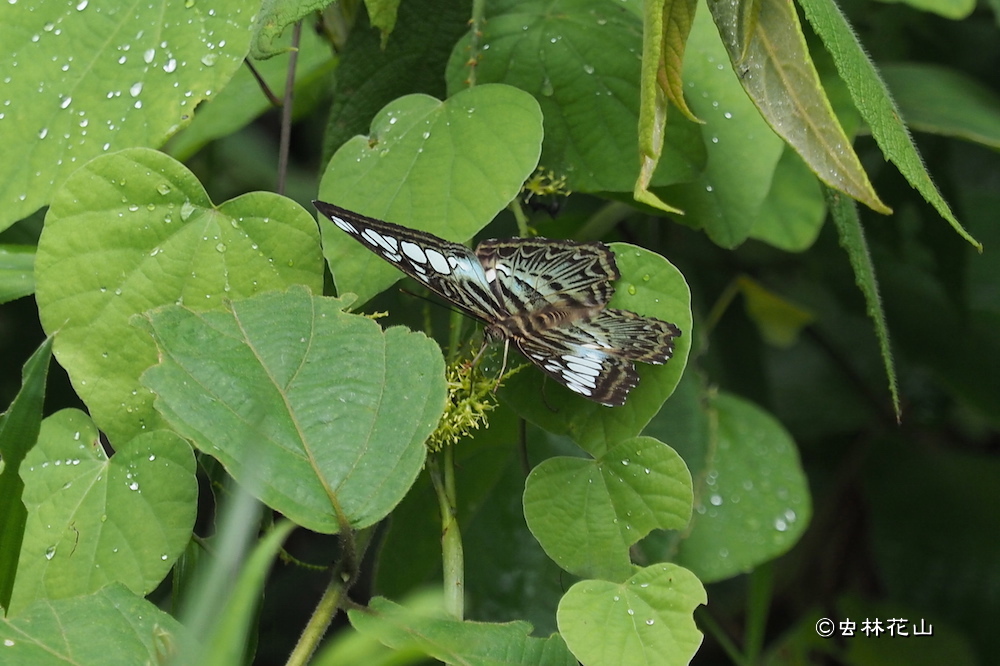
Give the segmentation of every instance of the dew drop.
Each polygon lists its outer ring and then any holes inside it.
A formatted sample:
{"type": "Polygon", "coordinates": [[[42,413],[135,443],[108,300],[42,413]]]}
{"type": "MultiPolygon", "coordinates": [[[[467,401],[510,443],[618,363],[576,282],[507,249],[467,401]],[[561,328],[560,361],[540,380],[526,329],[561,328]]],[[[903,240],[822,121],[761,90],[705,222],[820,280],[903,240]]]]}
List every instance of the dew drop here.
{"type": "Polygon", "coordinates": [[[52,560],[56,552],[56,546],[49,546],[45,552],[45,558],[48,560],[52,560]]]}

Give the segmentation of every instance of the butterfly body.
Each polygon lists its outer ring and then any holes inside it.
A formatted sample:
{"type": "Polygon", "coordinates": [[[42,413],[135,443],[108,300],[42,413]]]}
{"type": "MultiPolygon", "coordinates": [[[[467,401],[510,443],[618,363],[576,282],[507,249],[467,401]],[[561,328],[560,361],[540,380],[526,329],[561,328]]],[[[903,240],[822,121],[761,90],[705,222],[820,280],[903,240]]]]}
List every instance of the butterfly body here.
{"type": "Polygon", "coordinates": [[[620,277],[613,253],[605,244],[535,238],[483,241],[473,250],[426,233],[368,217],[317,200],[313,204],[339,228],[431,290],[484,323],[486,339],[512,344],[530,361],[572,391],[603,405],[620,406],[639,380],[632,361],[662,365],[672,356],[673,338],[682,334],[673,324],[627,311],[605,307],[615,292],[612,282],[620,277]]]}

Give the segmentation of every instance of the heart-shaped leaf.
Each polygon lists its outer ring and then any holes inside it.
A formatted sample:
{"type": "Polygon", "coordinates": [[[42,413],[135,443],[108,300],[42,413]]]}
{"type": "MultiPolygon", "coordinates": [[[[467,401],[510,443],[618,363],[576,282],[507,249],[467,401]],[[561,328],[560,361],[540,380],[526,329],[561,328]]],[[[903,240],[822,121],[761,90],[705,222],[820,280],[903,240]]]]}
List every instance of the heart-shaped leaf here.
{"type": "Polygon", "coordinates": [[[707,603],[706,591],[692,573],[674,564],[664,563],[643,569],[621,584],[592,580],[582,581],[572,586],[559,605],[557,616],[560,631],[570,649],[579,660],[589,666],[618,666],[622,664],[644,664],[648,666],[680,666],[688,664],[700,645],[703,637],[695,625],[692,614],[698,605],[707,603]],[[616,640],[608,641],[607,636],[613,636],[616,640]]]}
{"type": "Polygon", "coordinates": [[[116,447],[142,431],[164,427],[152,405],[153,395],[139,384],[139,375],[156,361],[156,348],[149,336],[129,324],[130,317],[161,305],[181,303],[200,310],[220,306],[223,297],[240,298],[262,291],[304,283],[317,293],[322,289],[322,260],[315,220],[295,202],[270,193],[250,193],[214,207],[195,175],[174,159],[150,149],[132,149],[95,159],[72,175],[58,192],[47,215],[36,258],[36,293],[43,328],[55,335],[54,352],[99,427],[116,447]]]}
{"type": "Polygon", "coordinates": [[[109,459],[102,448],[96,427],[87,415],[76,410],[63,410],[44,420],[37,445],[28,453],[20,468],[25,487],[23,498],[29,513],[11,605],[12,612],[20,611],[37,598],[61,598],[95,591],[110,582],[121,582],[138,594],[148,594],[162,581],[190,538],[196,513],[197,487],[194,458],[190,446],[173,433],[163,430],[143,434],[125,444],[109,459]]]}
{"type": "Polygon", "coordinates": [[[615,446],[599,460],[568,457],[549,458],[537,466],[528,477],[524,493],[524,513],[529,529],[551,558],[568,571],[583,576],[622,580],[632,572],[628,549],[653,529],[681,529],[686,526],[691,514],[693,497],[690,475],[681,457],[665,444],[649,437],[637,437],[615,446]]]}
{"type": "Polygon", "coordinates": [[[340,300],[312,296],[303,287],[228,303],[225,311],[196,312],[177,305],[151,311],[147,325],[161,351],[161,362],[143,375],[143,382],[157,394],[156,407],[169,423],[201,450],[217,458],[237,481],[273,508],[313,531],[336,533],[343,519],[359,529],[381,520],[401,500],[423,466],[426,450],[423,443],[438,423],[445,401],[444,363],[438,345],[424,335],[396,327],[383,331],[369,318],[343,313],[340,300]]]}
{"type": "MultiPolygon", "coordinates": [[[[369,137],[357,136],[343,145],[330,161],[319,188],[319,199],[386,221],[430,232],[451,241],[464,242],[485,226],[514,197],[538,163],[542,137],[542,117],[537,103],[529,94],[505,85],[483,85],[457,94],[443,102],[426,95],[408,95],[391,102],[373,120],[369,137]]],[[[321,215],[324,249],[340,293],[355,292],[362,304],[400,278],[400,272],[350,238],[321,215]]]]}

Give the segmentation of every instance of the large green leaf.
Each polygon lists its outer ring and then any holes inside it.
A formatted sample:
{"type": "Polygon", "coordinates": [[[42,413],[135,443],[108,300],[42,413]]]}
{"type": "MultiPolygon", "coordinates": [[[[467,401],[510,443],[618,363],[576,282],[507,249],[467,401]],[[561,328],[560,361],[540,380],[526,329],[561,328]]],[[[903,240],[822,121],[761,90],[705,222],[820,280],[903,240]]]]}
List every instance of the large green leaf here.
{"type": "Polygon", "coordinates": [[[323,136],[324,161],[353,136],[367,132],[375,114],[393,100],[406,94],[421,93],[444,99],[447,86],[441,74],[455,43],[468,28],[469,8],[467,4],[446,0],[424,0],[420,2],[404,2],[399,6],[396,27],[390,39],[383,45],[378,31],[358,23],[351,31],[349,38],[341,51],[328,121],[323,136]]]}
{"type": "Polygon", "coordinates": [[[623,580],[633,572],[628,549],[653,529],[682,529],[687,525],[692,509],[691,477],[683,461],[670,447],[648,436],[624,441],[611,449],[599,460],[589,460],[577,457],[553,457],[539,464],[529,475],[524,492],[524,514],[529,528],[550,557],[566,570],[579,575],[617,581],[623,580]]]}
{"type": "MultiPolygon", "coordinates": [[[[192,121],[166,144],[164,151],[184,162],[209,142],[232,134],[266,112],[274,108],[272,102],[262,93],[261,84],[249,67],[240,67],[226,87],[200,105],[192,121]]],[[[296,57],[294,100],[294,117],[298,118],[315,110],[317,94],[326,92],[336,61],[331,55],[330,46],[313,30],[302,30],[296,57]]],[[[289,64],[287,56],[253,62],[254,69],[274,94],[281,97],[285,88],[289,64]]],[[[282,41],[290,44],[290,34],[282,41]]]]}
{"type": "Polygon", "coordinates": [[[675,341],[674,355],[665,365],[657,366],[636,363],[640,378],[638,386],[631,391],[624,406],[612,408],[594,403],[547,378],[540,370],[530,367],[518,373],[505,382],[501,395],[522,416],[551,432],[570,436],[595,457],[600,457],[612,446],[639,433],[671,394],[685,368],[693,337],[689,288],[680,272],[662,256],[632,245],[615,242],[612,246],[622,276],[616,283],[616,293],[609,305],[673,323],[683,332],[675,341]]]}
{"type": "Polygon", "coordinates": [[[441,416],[446,395],[443,362],[438,345],[424,336],[397,326],[383,332],[373,320],[341,312],[342,301],[312,296],[299,287],[226,304],[226,310],[200,313],[175,305],[150,312],[148,322],[161,354],[161,362],[143,375],[143,382],[157,394],[156,407],[169,423],[201,450],[219,459],[235,479],[273,508],[313,531],[336,533],[344,520],[360,528],[381,520],[402,499],[422,467],[426,451],[424,443],[441,416]]]}
{"type": "Polygon", "coordinates": [[[17,616],[0,620],[0,645],[5,663],[22,665],[133,666],[137,664],[164,663],[183,628],[174,618],[120,584],[115,584],[88,595],[54,601],[45,599],[37,601],[17,616]]]}
{"type": "Polygon", "coordinates": [[[577,663],[558,634],[544,639],[530,636],[531,625],[525,622],[498,624],[459,621],[441,614],[417,613],[383,598],[374,598],[366,610],[350,610],[349,615],[351,622],[360,633],[376,637],[384,644],[397,649],[419,649],[428,655],[446,663],[492,666],[568,666],[577,663]]]}
{"type": "Polygon", "coordinates": [[[693,615],[696,606],[708,603],[705,590],[693,573],[673,564],[658,564],[640,570],[623,583],[592,580],[581,581],[570,588],[560,604],[557,617],[560,631],[575,656],[587,666],[618,666],[624,664],[642,664],[650,666],[680,666],[688,664],[704,638],[695,625],[693,615]]]}
{"type": "MultiPolygon", "coordinates": [[[[537,165],[542,136],[542,119],[537,103],[527,94],[507,85],[483,85],[462,92],[443,102],[425,95],[407,95],[387,105],[373,121],[369,137],[357,136],[342,146],[330,161],[319,187],[319,198],[366,215],[429,232],[453,241],[464,242],[487,224],[513,198],[537,165]]],[[[340,293],[355,292],[362,304],[395,282],[402,274],[321,216],[324,249],[340,293]]]]}
{"type": "Polygon", "coordinates": [[[184,166],[164,154],[148,149],[131,149],[93,160],[74,174],[59,191],[48,213],[36,256],[36,293],[43,328],[55,334],[54,352],[98,425],[116,445],[145,430],[163,426],[152,406],[152,394],[140,386],[138,376],[156,361],[156,348],[150,337],[129,324],[130,317],[162,304],[183,303],[200,310],[220,306],[222,299],[244,297],[260,291],[304,284],[318,292],[322,287],[322,261],[317,230],[313,218],[294,202],[270,193],[250,193],[214,207],[199,182],[184,166]]]}
{"type": "Polygon", "coordinates": [[[250,38],[250,23],[259,4],[228,0],[210,5],[193,2],[123,4],[105,0],[80,0],[68,3],[23,0],[3,3],[0,13],[0,36],[6,56],[0,60],[0,78],[4,83],[2,97],[8,101],[0,111],[0,142],[6,154],[19,157],[0,161],[0,230],[50,202],[66,178],[90,159],[113,150],[135,146],[157,147],[191,118],[198,103],[225,86],[246,55],[250,38]]]}
{"type": "Polygon", "coordinates": [[[194,458],[190,446],[173,433],[164,430],[142,434],[119,448],[110,460],[104,452],[95,426],[88,416],[76,410],[63,410],[44,420],[37,444],[24,460],[21,467],[28,518],[10,611],[19,612],[36,599],[55,599],[93,592],[111,582],[121,582],[138,594],[149,594],[164,578],[190,538],[196,513],[197,489],[194,458]]]}
{"type": "Polygon", "coordinates": [[[802,470],[794,442],[774,417],[747,401],[723,393],[712,401],[710,417],[715,423],[712,439],[704,450],[707,457],[695,488],[695,509],[688,535],[681,542],[675,561],[691,569],[702,581],[709,582],[727,578],[746,571],[787,551],[797,542],[811,519],[811,502],[808,485],[802,470]]]}
{"type": "MultiPolygon", "coordinates": [[[[506,83],[531,93],[541,106],[545,121],[545,141],[540,165],[566,177],[569,188],[578,191],[632,192],[640,171],[639,133],[642,20],[623,6],[604,0],[506,0],[491,4],[480,40],[481,52],[471,55],[469,36],[455,45],[447,72],[450,94],[465,87],[470,55],[477,58],[476,81],[506,83]]],[[[704,162],[704,151],[693,124],[678,116],[678,122],[668,122],[664,137],[667,148],[651,181],[655,186],[691,180],[704,162]]]]}

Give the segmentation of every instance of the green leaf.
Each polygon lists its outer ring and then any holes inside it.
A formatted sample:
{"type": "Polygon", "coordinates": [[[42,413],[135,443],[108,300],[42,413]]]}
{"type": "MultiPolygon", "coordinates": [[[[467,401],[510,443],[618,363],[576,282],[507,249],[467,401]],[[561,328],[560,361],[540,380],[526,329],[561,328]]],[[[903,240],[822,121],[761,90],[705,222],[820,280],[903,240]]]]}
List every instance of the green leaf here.
{"type": "Polygon", "coordinates": [[[991,89],[956,70],[919,63],[899,63],[882,66],[881,72],[899,107],[908,126],[916,130],[968,140],[1000,150],[1000,97],[991,89]]]}
{"type": "Polygon", "coordinates": [[[828,190],[826,194],[832,218],[837,229],[841,245],[847,253],[854,273],[857,286],[861,289],[866,301],[868,315],[874,325],[877,336],[897,420],[901,418],[900,399],[885,313],[881,300],[875,270],[861,224],[854,206],[828,190]]]}
{"type": "Polygon", "coordinates": [[[199,182],[184,166],[164,154],[148,149],[132,149],[96,159],[72,175],[58,193],[48,213],[36,256],[36,295],[43,328],[55,334],[55,353],[96,422],[114,444],[126,441],[139,432],[164,427],[152,404],[153,395],[139,385],[138,376],[156,361],[156,348],[150,337],[129,324],[130,317],[160,305],[178,302],[200,309],[219,307],[223,297],[240,298],[261,291],[301,283],[318,292],[322,287],[322,265],[317,228],[311,216],[294,202],[271,193],[250,193],[214,207],[199,182]]]}
{"type": "Polygon", "coordinates": [[[770,189],[761,207],[750,231],[750,237],[789,252],[801,252],[810,248],[818,236],[826,217],[826,206],[820,184],[792,148],[786,147],[777,163],[770,189]]]}
{"type": "Polygon", "coordinates": [[[558,634],[545,639],[530,637],[531,625],[523,621],[498,624],[459,621],[441,614],[417,613],[383,598],[373,598],[367,610],[350,610],[348,614],[352,624],[359,632],[378,638],[383,644],[396,649],[420,649],[430,656],[443,662],[489,666],[515,665],[532,666],[570,666],[577,663],[558,634]]]}
{"type": "Polygon", "coordinates": [[[99,664],[107,666],[164,663],[183,628],[174,618],[120,584],[113,584],[89,595],[53,601],[44,599],[33,604],[16,617],[0,619],[0,643],[6,663],[30,665],[37,664],[99,664]]]}
{"type": "MultiPolygon", "coordinates": [[[[541,106],[545,121],[545,139],[540,166],[566,177],[569,189],[587,192],[605,191],[632,192],[639,175],[640,76],[642,45],[642,24],[640,18],[625,8],[603,0],[508,0],[491,4],[483,30],[476,74],[477,82],[503,82],[532,94],[541,106]]],[[[682,119],[667,124],[665,140],[668,147],[651,184],[660,185],[691,180],[704,160],[704,152],[693,125],[682,119]]],[[[455,45],[447,70],[448,88],[451,95],[465,86],[470,40],[468,35],[455,45]]]]}
{"type": "Polygon", "coordinates": [[[673,356],[665,365],[658,366],[636,363],[641,380],[622,407],[610,408],[590,401],[553,381],[544,380],[537,369],[529,368],[516,374],[505,382],[500,394],[521,416],[552,433],[568,435],[595,457],[601,457],[612,446],[639,433],[671,394],[685,368],[693,337],[689,288],[680,272],[662,256],[638,247],[622,243],[612,243],[621,277],[616,283],[616,292],[609,305],[673,323],[683,332],[675,341],[673,356]]]}
{"type": "Polygon", "coordinates": [[[943,17],[957,21],[966,18],[972,13],[976,6],[975,0],[880,0],[889,4],[893,4],[897,2],[907,5],[917,10],[931,12],[943,17]]]}
{"type": "Polygon", "coordinates": [[[579,575],[617,581],[627,578],[633,571],[629,556],[629,548],[654,529],[684,529],[691,515],[692,503],[691,477],[684,463],[674,450],[654,438],[638,437],[619,443],[598,460],[569,457],[549,458],[533,469],[528,478],[524,493],[524,513],[529,529],[551,558],[565,570],[579,575]]]}
{"type": "Polygon", "coordinates": [[[740,72],[740,81],[749,96],[773,130],[795,149],[818,177],[830,186],[864,203],[874,210],[887,214],[892,212],[878,197],[840,124],[824,91],[809,53],[792,0],[759,0],[753,4],[760,9],[748,18],[740,12],[748,4],[711,0],[709,6],[733,66],[740,72]]]}
{"type": "Polygon", "coordinates": [[[747,315],[758,327],[764,340],[775,346],[788,348],[796,342],[802,329],[817,318],[813,313],[780,296],[760,283],[746,276],[742,276],[737,279],[737,284],[745,299],[747,315]]]}
{"type": "Polygon", "coordinates": [[[400,0],[365,0],[365,4],[372,26],[378,28],[381,34],[381,47],[385,48],[390,35],[395,27],[400,0]]]}
{"type": "Polygon", "coordinates": [[[23,501],[24,483],[19,474],[21,463],[37,441],[42,420],[42,411],[52,346],[51,336],[45,340],[26,363],[22,371],[22,387],[8,409],[0,417],[0,459],[3,463],[0,473],[0,607],[8,609],[14,584],[27,517],[27,511],[23,501]]]}
{"type": "MultiPolygon", "coordinates": [[[[462,92],[443,102],[425,95],[408,95],[387,105],[373,122],[369,137],[355,137],[338,150],[328,165],[319,188],[319,198],[366,215],[429,232],[453,241],[467,241],[513,199],[537,164],[542,136],[542,120],[537,103],[527,94],[509,86],[485,85],[462,92]]],[[[403,274],[320,216],[325,252],[340,293],[355,292],[362,304],[395,282],[403,274]]]]}
{"type": "Polygon", "coordinates": [[[255,628],[254,623],[258,618],[260,600],[263,596],[267,574],[284,541],[295,527],[291,521],[281,521],[271,529],[256,545],[250,555],[240,568],[236,583],[224,587],[225,603],[219,604],[216,614],[207,619],[214,621],[208,628],[198,627],[199,633],[206,638],[204,645],[192,644],[184,646],[184,650],[174,663],[201,664],[234,664],[247,663],[248,636],[255,628]]]}
{"type": "Polygon", "coordinates": [[[698,126],[707,154],[707,164],[699,177],[689,184],[655,190],[659,196],[681,207],[687,213],[683,221],[702,226],[712,241],[726,248],[736,247],[746,239],[770,189],[774,173],[784,145],[764,121],[743,90],[736,75],[728,64],[729,59],[708,14],[702,12],[696,15],[687,46],[683,77],[688,83],[687,98],[692,110],[705,124],[698,126]]]}
{"type": "Polygon", "coordinates": [[[0,304],[5,303],[30,294],[34,292],[34,279],[33,272],[36,248],[28,245],[0,245],[0,304]]]}
{"type": "MultiPolygon", "coordinates": [[[[211,141],[228,136],[247,125],[256,118],[275,107],[262,92],[260,83],[248,67],[240,67],[225,88],[200,105],[192,121],[166,144],[163,150],[180,161],[185,161],[211,141]]],[[[317,88],[325,91],[336,63],[331,54],[329,45],[313,30],[305,29],[301,33],[296,63],[296,75],[294,93],[294,118],[299,118],[314,110],[317,88]]],[[[289,63],[288,57],[254,61],[253,67],[275,95],[282,96],[285,87],[289,63]]],[[[290,33],[283,42],[290,43],[290,33]]]]}
{"type": "Polygon", "coordinates": [[[669,212],[679,212],[663,202],[648,189],[660,160],[670,102],[691,122],[698,122],[684,99],[681,73],[684,50],[694,17],[697,3],[692,0],[669,2],[665,0],[651,0],[644,4],[643,27],[643,54],[642,58],[639,127],[640,172],[633,193],[636,200],[669,212]]]}
{"type": "Polygon", "coordinates": [[[0,63],[5,98],[17,103],[4,107],[0,119],[0,142],[7,155],[21,155],[24,159],[6,159],[0,165],[0,230],[50,202],[65,179],[90,159],[107,152],[133,146],[159,146],[194,114],[194,107],[227,84],[247,53],[253,9],[242,2],[230,1],[208,8],[196,3],[139,4],[122,6],[87,0],[70,3],[24,0],[4,7],[2,34],[6,56],[0,63]]]}
{"type": "Polygon", "coordinates": [[[560,631],[575,656],[589,666],[617,666],[623,664],[645,664],[651,666],[687,665],[701,644],[703,637],[696,627],[692,615],[696,607],[707,603],[706,591],[692,573],[674,564],[664,563],[642,569],[622,584],[590,580],[578,582],[569,589],[559,606],[557,617],[560,631]]]}
{"type": "Polygon", "coordinates": [[[75,410],[62,410],[43,421],[37,444],[24,460],[20,472],[25,484],[24,502],[29,512],[10,611],[20,612],[36,599],[57,599],[95,591],[110,582],[121,582],[139,595],[149,593],[162,581],[190,538],[196,513],[197,489],[194,458],[190,447],[172,432],[160,431],[143,434],[124,445],[109,459],[101,446],[96,427],[86,414],[75,410]]]}
{"type": "Polygon", "coordinates": [[[342,313],[343,301],[312,296],[302,287],[228,303],[225,311],[200,313],[175,305],[148,314],[149,327],[161,351],[161,363],[147,371],[142,381],[157,394],[156,407],[167,421],[201,450],[217,458],[237,481],[267,504],[299,524],[318,532],[336,533],[345,519],[356,529],[376,523],[388,514],[412,485],[427,454],[423,444],[440,419],[446,395],[443,362],[438,345],[423,335],[398,327],[383,331],[369,318],[342,313]]]}
{"type": "Polygon", "coordinates": [[[906,128],[901,121],[899,112],[877,72],[839,8],[832,0],[802,0],[801,5],[808,20],[832,55],[838,72],[847,85],[854,102],[869,126],[873,136],[886,158],[897,166],[904,177],[949,223],[960,236],[982,252],[982,246],[961,225],[932,181],[906,128]]]}
{"type": "Polygon", "coordinates": [[[688,534],[681,543],[675,561],[691,569],[702,581],[711,582],[724,579],[749,570],[784,553],[798,541],[811,519],[811,503],[808,484],[800,464],[795,443],[776,419],[750,402],[722,393],[712,401],[710,415],[716,425],[707,449],[707,464],[697,476],[695,511],[688,534]]]}
{"type": "Polygon", "coordinates": [[[253,29],[254,36],[250,46],[250,55],[255,59],[264,60],[288,51],[290,46],[279,42],[287,29],[310,14],[321,11],[329,5],[329,0],[296,0],[292,1],[272,0],[264,0],[255,16],[256,20],[253,29]]]}
{"type": "Polygon", "coordinates": [[[366,133],[376,113],[396,98],[413,93],[423,93],[438,98],[445,98],[446,86],[441,74],[455,43],[468,28],[469,6],[452,0],[425,0],[419,3],[405,2],[400,5],[397,18],[397,28],[389,41],[383,46],[376,30],[368,28],[359,20],[341,52],[329,115],[323,138],[324,164],[334,152],[355,135],[366,133]]]}

